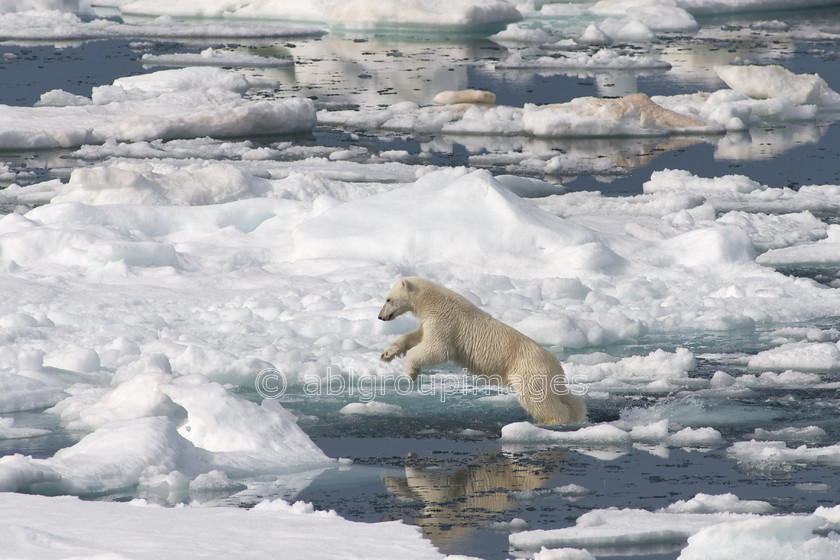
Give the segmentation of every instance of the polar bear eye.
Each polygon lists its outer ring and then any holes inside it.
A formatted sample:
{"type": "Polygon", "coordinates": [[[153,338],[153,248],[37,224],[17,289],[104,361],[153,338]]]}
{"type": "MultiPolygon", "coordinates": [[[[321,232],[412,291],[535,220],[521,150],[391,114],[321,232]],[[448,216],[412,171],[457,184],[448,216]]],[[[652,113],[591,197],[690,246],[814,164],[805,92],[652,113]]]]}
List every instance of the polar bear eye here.
{"type": "Polygon", "coordinates": [[[391,301],[391,299],[390,298],[386,298],[386,303],[390,303],[391,301]]]}

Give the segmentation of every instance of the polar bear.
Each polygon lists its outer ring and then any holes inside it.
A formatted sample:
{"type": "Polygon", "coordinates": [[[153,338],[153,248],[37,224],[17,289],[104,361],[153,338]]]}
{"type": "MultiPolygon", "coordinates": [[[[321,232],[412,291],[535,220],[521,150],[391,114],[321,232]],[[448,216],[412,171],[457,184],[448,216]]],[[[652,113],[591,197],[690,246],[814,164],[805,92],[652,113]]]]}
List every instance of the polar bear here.
{"type": "Polygon", "coordinates": [[[422,367],[451,361],[474,374],[488,379],[492,382],[511,386],[519,402],[540,424],[557,425],[583,421],[587,415],[583,400],[571,394],[565,384],[564,370],[554,356],[525,335],[485,313],[459,294],[423,278],[407,277],[395,284],[387,296],[386,301],[378,316],[379,320],[388,321],[410,311],[422,321],[415,330],[400,336],[387,347],[381,356],[382,361],[390,362],[397,356],[405,355],[405,372],[411,380],[416,379],[422,367]]]}

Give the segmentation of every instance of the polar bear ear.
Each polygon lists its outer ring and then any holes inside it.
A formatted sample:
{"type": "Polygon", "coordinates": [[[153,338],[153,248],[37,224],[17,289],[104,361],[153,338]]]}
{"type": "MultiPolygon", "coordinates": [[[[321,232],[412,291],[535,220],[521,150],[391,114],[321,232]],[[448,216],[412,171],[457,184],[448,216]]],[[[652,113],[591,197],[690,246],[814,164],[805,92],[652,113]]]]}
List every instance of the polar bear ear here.
{"type": "Polygon", "coordinates": [[[415,288],[414,284],[409,279],[405,278],[404,278],[401,283],[403,288],[406,292],[412,292],[415,288]]]}

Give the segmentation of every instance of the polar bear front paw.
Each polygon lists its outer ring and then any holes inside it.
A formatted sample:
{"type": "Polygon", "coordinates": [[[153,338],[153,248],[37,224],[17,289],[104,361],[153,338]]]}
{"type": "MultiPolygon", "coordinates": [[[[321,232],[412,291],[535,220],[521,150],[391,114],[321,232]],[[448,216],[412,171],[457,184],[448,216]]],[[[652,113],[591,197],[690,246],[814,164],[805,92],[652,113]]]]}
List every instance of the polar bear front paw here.
{"type": "Polygon", "coordinates": [[[396,356],[401,355],[402,352],[400,348],[394,345],[391,345],[385,349],[380,358],[382,361],[389,362],[393,360],[396,356]]]}

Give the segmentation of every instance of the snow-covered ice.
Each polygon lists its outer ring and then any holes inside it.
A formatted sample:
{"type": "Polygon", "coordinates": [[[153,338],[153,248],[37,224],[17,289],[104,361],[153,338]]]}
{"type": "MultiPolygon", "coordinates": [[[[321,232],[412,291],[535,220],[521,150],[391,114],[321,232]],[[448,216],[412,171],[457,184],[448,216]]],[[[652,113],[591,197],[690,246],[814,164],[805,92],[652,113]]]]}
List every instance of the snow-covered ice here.
{"type": "Polygon", "coordinates": [[[556,530],[532,530],[515,533],[509,536],[512,547],[525,550],[539,550],[543,548],[584,548],[591,550],[688,542],[688,546],[680,554],[679,558],[729,558],[746,554],[748,558],[780,558],[808,550],[817,558],[830,558],[840,550],[840,541],[831,536],[827,537],[814,534],[815,530],[831,525],[836,511],[819,508],[811,515],[761,515],[768,510],[759,504],[744,502],[733,496],[710,496],[698,495],[688,503],[703,501],[715,504],[711,509],[686,507],[686,502],[676,503],[665,510],[657,512],[634,509],[611,509],[590,511],[577,519],[575,526],[556,530]]]}
{"type": "Polygon", "coordinates": [[[0,520],[0,533],[4,546],[4,554],[10,553],[20,559],[114,557],[163,558],[176,556],[180,558],[205,558],[208,550],[215,555],[235,555],[241,558],[262,558],[277,554],[278,545],[288,557],[333,558],[357,557],[391,559],[397,557],[424,559],[445,559],[416,529],[397,521],[373,524],[346,521],[332,511],[315,511],[311,504],[300,502],[291,504],[282,500],[262,501],[250,510],[226,507],[208,508],[162,508],[139,501],[128,503],[87,502],[71,497],[48,498],[5,493],[0,495],[2,510],[15,513],[0,520]]]}
{"type": "Polygon", "coordinates": [[[142,64],[150,66],[182,66],[186,67],[199,66],[244,67],[266,67],[281,68],[293,66],[293,61],[244,53],[231,53],[211,48],[207,48],[199,53],[163,54],[157,55],[146,53],[141,58],[142,64]]]}
{"type": "Polygon", "coordinates": [[[107,0],[102,5],[115,5],[123,14],[132,15],[243,19],[263,19],[327,23],[335,29],[395,29],[416,28],[441,32],[456,32],[492,34],[521,19],[521,15],[511,4],[498,0],[483,2],[476,0],[412,0],[400,2],[393,0],[315,0],[293,1],[270,0],[266,1],[254,0],[241,1],[215,0],[198,4],[184,0],[167,1],[155,0],[107,0]]]}
{"type": "Polygon", "coordinates": [[[207,136],[240,136],[252,134],[309,132],[315,125],[315,110],[311,100],[294,98],[272,101],[254,101],[244,98],[242,94],[256,85],[242,75],[215,68],[186,68],[177,70],[164,70],[151,74],[117,79],[112,85],[96,87],[89,98],[58,90],[44,93],[35,107],[4,106],[0,119],[0,145],[5,149],[45,149],[102,143],[108,140],[133,141],[207,136]]]}

